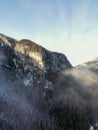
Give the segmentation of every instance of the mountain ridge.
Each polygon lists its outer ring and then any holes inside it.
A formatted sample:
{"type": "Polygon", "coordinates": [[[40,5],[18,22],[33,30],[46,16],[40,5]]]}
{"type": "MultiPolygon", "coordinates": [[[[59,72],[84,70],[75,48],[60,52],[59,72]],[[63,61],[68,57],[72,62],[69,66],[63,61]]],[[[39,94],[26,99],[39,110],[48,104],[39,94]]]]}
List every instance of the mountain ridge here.
{"type": "MultiPolygon", "coordinates": [[[[39,63],[42,59],[42,63],[44,60],[44,63],[46,59],[46,62],[48,58],[48,60],[50,59],[50,63],[51,65],[54,59],[56,63],[57,65],[59,61],[60,63],[60,59],[63,64],[64,61],[64,65],[60,68],[63,69],[67,68],[67,66],[71,66],[70,67],[72,66],[68,60],[67,61],[67,57],[60,53],[52,52],[47,50],[41,46],[40,46],[34,42],[33,42],[29,40],[25,39],[18,41],[17,41],[14,39],[9,38],[9,37],[4,35],[0,35],[0,40],[9,46],[11,45],[12,49],[14,49],[15,53],[16,52],[20,51],[21,54],[26,55],[27,55],[32,58],[33,57],[34,59],[34,52],[35,54],[36,55],[38,55],[39,59],[39,63]],[[56,58],[57,56],[58,58],[58,59],[56,58]],[[53,56],[53,59],[50,58],[52,58],[53,56]],[[60,57],[61,55],[61,59],[60,57]],[[63,61],[62,59],[63,57],[63,61]],[[9,42],[10,41],[12,42],[9,42]]],[[[60,67],[58,64],[59,67],[58,67],[55,65],[54,64],[54,69],[56,66],[59,70],[60,67]]],[[[36,56],[35,57],[37,58],[36,56]]]]}

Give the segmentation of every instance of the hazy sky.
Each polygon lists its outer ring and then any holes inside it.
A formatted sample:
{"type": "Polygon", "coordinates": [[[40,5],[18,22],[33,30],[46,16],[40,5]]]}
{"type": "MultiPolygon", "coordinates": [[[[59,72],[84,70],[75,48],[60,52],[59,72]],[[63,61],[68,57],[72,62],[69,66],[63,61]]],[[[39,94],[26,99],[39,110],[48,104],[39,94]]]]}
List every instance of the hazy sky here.
{"type": "Polygon", "coordinates": [[[57,51],[65,54],[71,62],[74,65],[90,60],[94,58],[98,57],[98,0],[0,0],[0,32],[20,40],[21,39],[23,38],[32,40],[52,51],[57,51]]]}

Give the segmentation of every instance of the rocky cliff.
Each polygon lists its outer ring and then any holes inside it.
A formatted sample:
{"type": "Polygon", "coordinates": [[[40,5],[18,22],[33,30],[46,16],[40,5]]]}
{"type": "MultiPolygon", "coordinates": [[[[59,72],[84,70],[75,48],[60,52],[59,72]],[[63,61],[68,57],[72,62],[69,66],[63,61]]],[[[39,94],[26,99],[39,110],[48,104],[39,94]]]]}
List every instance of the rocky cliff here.
{"type": "Polygon", "coordinates": [[[0,87],[0,107],[1,105],[0,112],[0,122],[1,126],[0,127],[3,130],[4,128],[2,127],[6,127],[8,126],[9,127],[4,129],[10,129],[10,127],[16,130],[18,129],[21,130],[25,128],[26,130],[33,129],[42,129],[38,124],[36,125],[37,120],[42,121],[45,117],[45,123],[47,119],[46,116],[50,116],[48,114],[44,114],[42,110],[47,111],[49,104],[50,100],[52,99],[53,93],[52,91],[55,84],[56,77],[58,73],[66,69],[72,68],[72,66],[65,55],[55,52],[48,51],[48,50],[29,40],[24,39],[20,41],[18,41],[2,34],[0,34],[0,87]],[[27,125],[24,124],[28,121],[27,125]],[[32,124],[31,122],[32,119],[32,124]]]}
{"type": "Polygon", "coordinates": [[[50,79],[54,78],[55,72],[56,74],[59,73],[61,71],[72,67],[72,66],[65,55],[55,52],[53,52],[49,51],[35,43],[29,40],[26,40],[24,39],[20,41],[18,41],[14,39],[9,37],[2,34],[0,34],[0,54],[1,52],[0,61],[1,65],[12,72],[14,72],[14,76],[16,76],[20,78],[26,86],[40,83],[48,84],[52,84],[53,81],[50,79]],[[51,81],[48,82],[49,78],[51,81]],[[49,76],[50,75],[52,76],[49,76]]]}
{"type": "Polygon", "coordinates": [[[10,47],[10,49],[14,50],[16,56],[17,56],[24,64],[25,60],[29,63],[29,62],[34,64],[33,65],[34,67],[38,67],[40,69],[44,71],[60,71],[65,69],[71,67],[71,65],[69,61],[68,61],[66,56],[62,54],[55,52],[53,52],[49,51],[33,42],[29,40],[24,39],[20,41],[18,41],[12,38],[6,36],[2,34],[0,34],[0,42],[1,46],[6,46],[10,47]],[[32,61],[27,60],[26,56],[27,58],[28,56],[31,60],[32,61]]]}

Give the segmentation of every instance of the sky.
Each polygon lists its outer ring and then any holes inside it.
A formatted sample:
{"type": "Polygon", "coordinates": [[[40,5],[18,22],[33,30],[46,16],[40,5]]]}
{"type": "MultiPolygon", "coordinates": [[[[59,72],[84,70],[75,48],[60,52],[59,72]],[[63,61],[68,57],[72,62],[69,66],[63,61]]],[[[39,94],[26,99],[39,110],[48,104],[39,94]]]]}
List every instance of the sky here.
{"type": "Polygon", "coordinates": [[[76,65],[93,59],[98,57],[98,0],[0,0],[0,33],[2,33],[18,40],[23,39],[29,39],[35,42],[52,51],[56,51],[65,54],[73,65],[76,65]]]}

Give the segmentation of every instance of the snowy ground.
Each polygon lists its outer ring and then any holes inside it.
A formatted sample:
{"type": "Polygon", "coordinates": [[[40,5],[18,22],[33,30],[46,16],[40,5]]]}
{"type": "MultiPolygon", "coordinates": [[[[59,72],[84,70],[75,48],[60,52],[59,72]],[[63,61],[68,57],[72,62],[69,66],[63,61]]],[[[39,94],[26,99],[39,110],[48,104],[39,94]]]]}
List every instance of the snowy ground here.
{"type": "Polygon", "coordinates": [[[93,126],[90,126],[90,130],[95,130],[93,126]]]}

